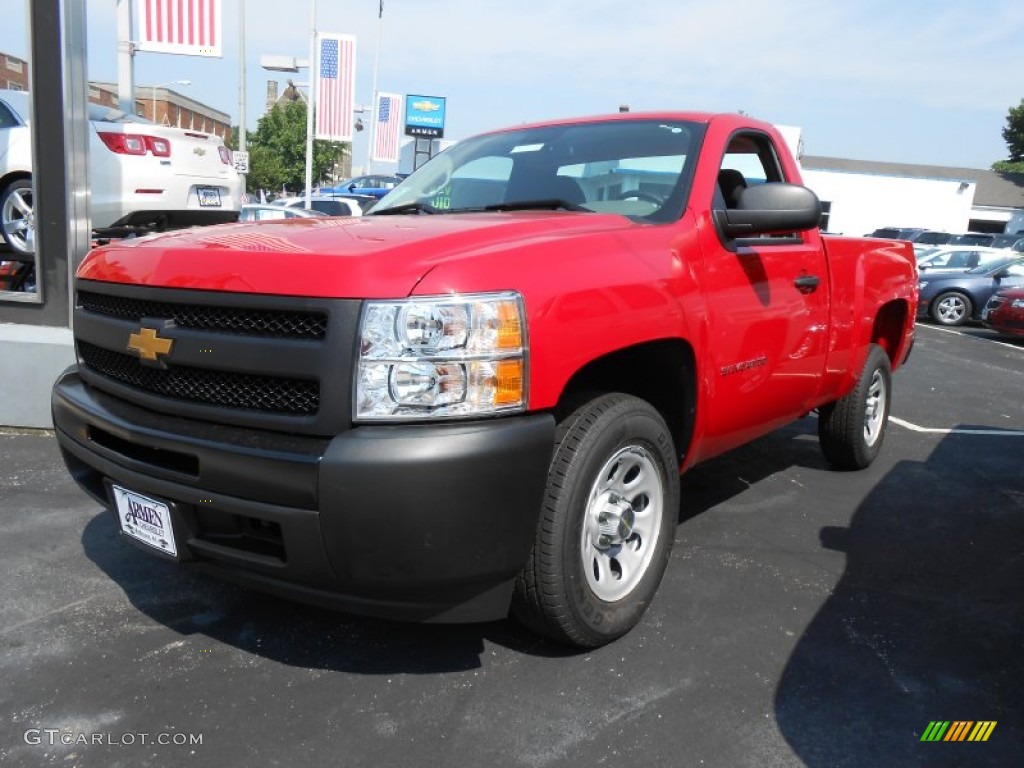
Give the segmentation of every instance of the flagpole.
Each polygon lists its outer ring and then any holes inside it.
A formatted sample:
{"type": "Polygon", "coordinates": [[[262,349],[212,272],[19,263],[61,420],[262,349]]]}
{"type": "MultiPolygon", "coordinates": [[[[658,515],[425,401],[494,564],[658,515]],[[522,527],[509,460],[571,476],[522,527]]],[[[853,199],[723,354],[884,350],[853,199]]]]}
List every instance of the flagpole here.
{"type": "MultiPolygon", "coordinates": [[[[239,0],[239,46],[240,50],[239,61],[239,120],[238,149],[243,152],[247,151],[246,110],[246,63],[245,58],[246,54],[245,45],[245,0],[239,0]]],[[[247,187],[247,174],[240,174],[242,182],[243,201],[246,201],[247,187]]]]}
{"type": "Polygon", "coordinates": [[[368,140],[368,145],[366,158],[366,174],[371,174],[371,170],[373,153],[379,129],[378,122],[379,116],[378,111],[379,107],[378,102],[378,79],[379,57],[381,47],[382,35],[383,0],[380,0],[379,13],[378,33],[375,54],[372,89],[371,116],[371,130],[368,140]]]}
{"type": "Polygon", "coordinates": [[[310,27],[311,31],[310,46],[309,69],[310,82],[308,87],[307,112],[306,160],[305,169],[305,197],[304,206],[307,210],[311,208],[312,164],[313,160],[313,129],[314,121],[313,116],[316,99],[316,88],[318,69],[318,63],[316,59],[316,42],[317,38],[316,25],[316,0],[311,0],[311,18],[310,27]]]}

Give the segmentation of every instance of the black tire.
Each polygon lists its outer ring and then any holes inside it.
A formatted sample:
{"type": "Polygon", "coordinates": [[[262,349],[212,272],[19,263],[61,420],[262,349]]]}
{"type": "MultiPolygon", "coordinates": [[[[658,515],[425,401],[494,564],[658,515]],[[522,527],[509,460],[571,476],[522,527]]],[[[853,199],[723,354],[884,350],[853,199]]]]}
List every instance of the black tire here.
{"type": "Polygon", "coordinates": [[[951,327],[962,325],[972,317],[974,310],[973,303],[968,296],[958,291],[949,291],[939,295],[931,302],[930,311],[933,320],[938,324],[951,327]]]}
{"type": "Polygon", "coordinates": [[[620,637],[638,623],[660,584],[670,554],[679,508],[679,482],[678,461],[669,429],[658,412],[643,400],[624,394],[606,394],[587,401],[560,422],[535,541],[526,565],[516,581],[512,611],[529,628],[564,643],[581,647],[598,647],[620,637]]]}
{"type": "Polygon", "coordinates": [[[876,344],[872,344],[857,385],[847,396],[819,409],[818,429],[821,448],[830,465],[842,470],[858,470],[868,467],[880,453],[888,422],[891,403],[891,363],[885,351],[876,344]]]}
{"type": "Polygon", "coordinates": [[[34,253],[34,205],[32,193],[32,183],[30,179],[17,179],[5,187],[0,194],[0,235],[9,249],[20,256],[28,256],[34,253]],[[27,224],[32,230],[30,237],[22,230],[8,232],[8,225],[12,222],[23,221],[27,218],[27,224]],[[23,200],[27,195],[29,210],[27,217],[21,211],[20,206],[16,206],[16,196],[23,200]]]}

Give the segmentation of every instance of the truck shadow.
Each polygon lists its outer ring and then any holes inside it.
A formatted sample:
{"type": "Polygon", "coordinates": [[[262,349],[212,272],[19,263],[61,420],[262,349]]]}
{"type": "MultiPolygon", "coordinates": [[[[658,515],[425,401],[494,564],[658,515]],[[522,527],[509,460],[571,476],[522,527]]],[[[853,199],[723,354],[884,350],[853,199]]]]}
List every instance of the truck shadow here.
{"type": "MultiPolygon", "coordinates": [[[[389,622],[309,607],[235,586],[152,557],[119,537],[113,517],[103,512],[89,521],[81,537],[85,554],[121,588],[133,606],[147,616],[184,636],[199,634],[253,654],[298,667],[345,671],[360,674],[427,674],[479,668],[486,642],[529,655],[554,658],[577,655],[580,651],[544,640],[512,620],[470,625],[432,625],[389,622]]],[[[788,444],[785,450],[766,451],[755,443],[707,463],[684,476],[684,501],[679,513],[680,522],[689,519],[747,489],[749,485],[793,465],[825,467],[817,444],[815,420],[806,419],[781,429],[764,439],[788,444]]]]}
{"type": "Polygon", "coordinates": [[[524,653],[550,657],[571,655],[573,651],[542,640],[511,620],[470,625],[438,625],[389,622],[311,607],[239,587],[150,556],[121,538],[112,515],[104,510],[88,522],[81,537],[85,555],[122,589],[133,606],[151,619],[184,636],[201,635],[233,647],[286,665],[373,675],[398,673],[427,674],[480,668],[486,641],[524,653]]]}
{"type": "Polygon", "coordinates": [[[682,501],[679,518],[682,523],[741,494],[760,481],[792,467],[798,467],[826,471],[830,469],[820,449],[817,432],[817,418],[807,417],[776,430],[768,435],[695,467],[681,477],[682,501]]]}
{"type": "Polygon", "coordinates": [[[821,546],[846,553],[845,573],[797,643],[777,687],[774,706],[779,729],[807,766],[1024,765],[1024,662],[1024,476],[1021,472],[1022,445],[1019,437],[951,435],[942,440],[926,462],[898,462],[856,510],[848,528],[826,527],[820,531],[821,546]],[[921,743],[921,735],[932,720],[998,721],[988,743],[921,743]]]}

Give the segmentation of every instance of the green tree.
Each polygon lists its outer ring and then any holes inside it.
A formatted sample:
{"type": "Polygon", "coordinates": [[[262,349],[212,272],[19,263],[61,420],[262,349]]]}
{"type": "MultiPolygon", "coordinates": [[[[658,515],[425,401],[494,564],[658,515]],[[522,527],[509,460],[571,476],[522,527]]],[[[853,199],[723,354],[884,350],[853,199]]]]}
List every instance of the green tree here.
{"type": "MultiPolygon", "coordinates": [[[[306,103],[299,101],[275,106],[259,120],[256,132],[246,135],[250,156],[248,186],[250,190],[279,190],[284,186],[295,192],[303,191],[305,182],[306,103]]],[[[350,144],[315,140],[313,148],[313,160],[312,175],[314,185],[327,178],[333,167],[350,148],[350,144]]]]}
{"type": "Polygon", "coordinates": [[[994,163],[992,169],[999,172],[1024,173],[1024,98],[1020,104],[1015,107],[1011,107],[1008,113],[1006,127],[1002,130],[1002,135],[1007,144],[1010,159],[994,163]]]}

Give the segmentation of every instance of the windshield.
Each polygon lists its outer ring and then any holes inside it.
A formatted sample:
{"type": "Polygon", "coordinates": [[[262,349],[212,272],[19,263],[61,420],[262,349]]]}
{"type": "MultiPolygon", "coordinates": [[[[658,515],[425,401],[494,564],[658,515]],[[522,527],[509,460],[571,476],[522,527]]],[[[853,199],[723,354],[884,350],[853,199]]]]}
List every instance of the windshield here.
{"type": "Polygon", "coordinates": [[[1005,234],[994,237],[991,243],[991,247],[1005,249],[1010,248],[1022,240],[1022,235],[1018,234],[1005,234]]]}
{"type": "Polygon", "coordinates": [[[979,266],[968,271],[968,274],[994,274],[1005,268],[1012,268],[1011,270],[1014,275],[1019,273],[1024,275],[1024,260],[1020,257],[1015,257],[993,264],[991,263],[979,266]]]}
{"type": "Polygon", "coordinates": [[[393,213],[451,213],[471,211],[541,209],[615,213],[652,221],[669,221],[678,218],[684,208],[689,179],[703,126],[685,121],[620,120],[548,126],[483,135],[460,142],[427,163],[386,196],[371,210],[370,215],[393,213]]]}
{"type": "Polygon", "coordinates": [[[914,238],[914,241],[920,244],[943,244],[947,243],[951,240],[952,236],[951,234],[942,232],[933,232],[926,231],[914,238]]]}
{"type": "Polygon", "coordinates": [[[89,103],[87,108],[88,110],[88,120],[96,122],[119,123],[148,123],[149,121],[134,115],[123,112],[115,108],[93,103],[89,103]]]}

